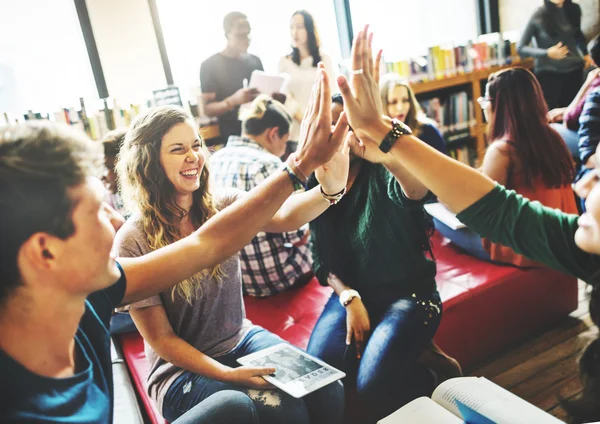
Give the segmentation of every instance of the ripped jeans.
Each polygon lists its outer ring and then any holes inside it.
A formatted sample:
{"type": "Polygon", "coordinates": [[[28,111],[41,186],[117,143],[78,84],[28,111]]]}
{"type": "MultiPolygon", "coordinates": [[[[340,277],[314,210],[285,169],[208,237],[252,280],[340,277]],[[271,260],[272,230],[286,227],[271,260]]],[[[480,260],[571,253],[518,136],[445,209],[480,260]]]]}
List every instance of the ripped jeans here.
{"type": "MultiPolygon", "coordinates": [[[[336,424],[341,423],[344,411],[344,391],[341,382],[335,382],[299,399],[293,397],[279,390],[254,390],[228,383],[215,380],[189,372],[185,372],[172,383],[165,396],[163,403],[163,415],[168,421],[173,421],[213,394],[225,390],[237,390],[247,395],[252,401],[259,423],[264,424],[336,424]]],[[[246,355],[283,342],[281,338],[256,325],[248,333],[235,349],[225,355],[212,358],[229,367],[238,367],[237,359],[246,355]]]]}

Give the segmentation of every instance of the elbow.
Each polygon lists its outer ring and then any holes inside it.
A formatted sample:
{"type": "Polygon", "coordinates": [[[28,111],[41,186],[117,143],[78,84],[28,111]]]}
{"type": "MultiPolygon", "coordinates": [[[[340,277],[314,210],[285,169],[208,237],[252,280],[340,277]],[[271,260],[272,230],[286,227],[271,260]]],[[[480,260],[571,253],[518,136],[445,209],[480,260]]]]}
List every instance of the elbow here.
{"type": "Polygon", "coordinates": [[[410,200],[417,201],[419,201],[425,198],[429,191],[426,187],[422,186],[420,187],[415,187],[407,188],[406,190],[403,188],[404,195],[410,200]]]}

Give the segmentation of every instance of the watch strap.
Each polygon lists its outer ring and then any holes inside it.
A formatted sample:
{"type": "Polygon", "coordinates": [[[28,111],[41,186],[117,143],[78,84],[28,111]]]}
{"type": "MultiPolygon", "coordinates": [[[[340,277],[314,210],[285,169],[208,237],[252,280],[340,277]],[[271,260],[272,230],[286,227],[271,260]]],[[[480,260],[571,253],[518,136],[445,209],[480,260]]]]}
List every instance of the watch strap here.
{"type": "Polygon", "coordinates": [[[404,135],[411,135],[412,133],[411,129],[405,124],[397,119],[392,119],[392,128],[384,138],[379,147],[382,152],[388,153],[399,138],[404,135]]]}

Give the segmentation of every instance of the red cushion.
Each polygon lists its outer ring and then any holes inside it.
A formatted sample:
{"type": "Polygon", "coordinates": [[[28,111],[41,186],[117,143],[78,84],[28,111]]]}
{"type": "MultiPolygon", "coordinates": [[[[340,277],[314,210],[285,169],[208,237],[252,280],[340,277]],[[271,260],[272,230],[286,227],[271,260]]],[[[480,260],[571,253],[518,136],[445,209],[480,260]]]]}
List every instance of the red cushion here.
{"type": "Polygon", "coordinates": [[[162,417],[154,401],[147,395],[147,378],[150,370],[150,366],[145,356],[144,347],[144,342],[141,336],[138,332],[121,333],[116,336],[120,342],[125,361],[130,371],[134,385],[141,400],[144,408],[152,424],[165,424],[168,422],[162,417]]]}
{"type": "Polygon", "coordinates": [[[449,354],[457,359],[464,366],[468,366],[489,356],[531,335],[575,310],[578,304],[578,294],[577,279],[547,268],[521,269],[511,266],[498,265],[479,260],[466,253],[436,233],[433,239],[435,257],[437,264],[437,283],[444,307],[443,318],[435,338],[436,342],[449,354]]]}
{"type": "Polygon", "coordinates": [[[299,288],[294,288],[286,292],[274,296],[263,298],[245,297],[245,303],[247,316],[253,323],[263,327],[302,349],[306,349],[312,330],[332,292],[331,288],[321,286],[315,277],[306,286],[299,288]]]}
{"type": "MultiPolygon", "coordinates": [[[[438,271],[436,280],[443,302],[444,311],[442,321],[435,338],[436,342],[449,354],[459,360],[464,367],[485,358],[528,336],[571,312],[577,308],[577,279],[549,269],[530,269],[526,270],[484,262],[467,254],[436,233],[433,239],[435,257],[438,271]]],[[[323,287],[314,279],[305,286],[267,298],[245,298],[247,316],[252,321],[301,348],[306,348],[312,330],[331,292],[330,288],[323,287]]],[[[149,366],[145,359],[143,342],[138,333],[127,333],[119,336],[126,361],[129,367],[141,398],[152,423],[164,423],[153,402],[146,394],[146,382],[149,366]]]]}

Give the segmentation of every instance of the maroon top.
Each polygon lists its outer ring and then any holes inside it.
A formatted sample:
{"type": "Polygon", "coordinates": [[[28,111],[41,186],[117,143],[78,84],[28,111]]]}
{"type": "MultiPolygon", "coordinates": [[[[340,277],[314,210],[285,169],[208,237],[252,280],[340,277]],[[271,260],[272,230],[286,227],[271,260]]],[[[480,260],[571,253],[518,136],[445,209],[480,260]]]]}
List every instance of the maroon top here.
{"type": "Polygon", "coordinates": [[[564,117],[564,123],[567,127],[569,129],[573,131],[578,131],[579,127],[579,119],[583,109],[587,95],[590,91],[599,86],[600,86],[600,77],[596,77],[592,82],[588,88],[585,94],[577,105],[574,109],[566,113],[564,117]]]}

